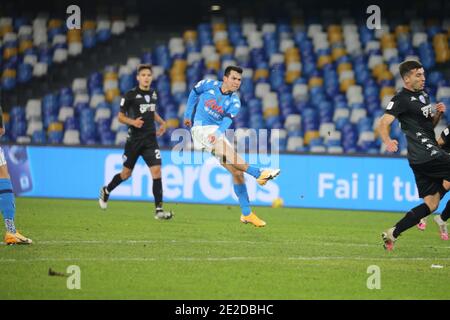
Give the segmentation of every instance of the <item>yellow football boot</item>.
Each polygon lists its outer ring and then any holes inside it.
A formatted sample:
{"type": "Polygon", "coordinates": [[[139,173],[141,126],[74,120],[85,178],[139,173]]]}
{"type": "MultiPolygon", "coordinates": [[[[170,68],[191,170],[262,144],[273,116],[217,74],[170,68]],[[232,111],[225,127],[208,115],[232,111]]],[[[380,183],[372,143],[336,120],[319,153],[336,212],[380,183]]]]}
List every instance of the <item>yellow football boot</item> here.
{"type": "Polygon", "coordinates": [[[263,186],[264,185],[270,180],[273,179],[279,175],[281,170],[279,169],[266,169],[261,172],[260,176],[256,179],[259,185],[263,186]]]}
{"type": "Polygon", "coordinates": [[[260,219],[252,212],[251,214],[247,216],[241,215],[240,220],[241,222],[246,224],[249,223],[253,224],[256,227],[264,227],[266,224],[266,222],[260,219]]]}
{"type": "Polygon", "coordinates": [[[22,235],[21,235],[17,230],[15,234],[7,232],[6,232],[5,236],[4,241],[7,245],[22,244],[32,244],[32,240],[27,238],[22,235]]]}

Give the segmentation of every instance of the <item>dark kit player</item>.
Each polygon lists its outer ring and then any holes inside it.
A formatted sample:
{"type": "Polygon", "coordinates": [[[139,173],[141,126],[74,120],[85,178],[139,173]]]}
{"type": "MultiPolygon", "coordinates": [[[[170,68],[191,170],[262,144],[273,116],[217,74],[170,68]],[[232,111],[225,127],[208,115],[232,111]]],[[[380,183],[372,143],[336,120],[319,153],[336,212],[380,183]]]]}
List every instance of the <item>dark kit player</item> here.
{"type": "Polygon", "coordinates": [[[126,93],[124,98],[122,98],[118,118],[120,122],[129,126],[128,133],[128,137],[125,145],[123,159],[123,168],[121,172],[115,175],[109,184],[101,188],[99,200],[100,208],[107,209],[107,203],[110,193],[121,183],[129,178],[139,157],[142,156],[150,170],[153,180],[153,192],[156,210],[155,215],[156,219],[171,219],[174,213],[163,211],[163,194],[161,176],[161,156],[156,137],[164,134],[166,127],[165,121],[160,117],[156,111],[157,107],[157,95],[155,91],[150,89],[152,78],[152,70],[151,65],[144,64],[138,66],[137,73],[138,87],[132,89],[126,93]],[[155,120],[160,126],[157,132],[155,126],[155,120]]]}
{"type": "MultiPolygon", "coordinates": [[[[379,123],[378,130],[388,152],[394,152],[398,151],[398,142],[390,138],[389,132],[391,123],[397,118],[401,125],[402,130],[406,136],[408,144],[408,158],[409,164],[414,174],[420,198],[424,200],[422,204],[412,209],[394,226],[382,234],[384,246],[387,250],[393,250],[395,242],[400,234],[418,223],[423,218],[435,211],[438,207],[440,200],[450,187],[450,155],[440,148],[436,140],[434,128],[438,123],[442,115],[446,110],[446,106],[442,103],[437,103],[434,115],[429,96],[424,92],[425,78],[424,69],[418,61],[404,61],[399,67],[404,86],[392,99],[379,123]]],[[[434,219],[438,224],[450,216],[450,200],[441,215],[442,219],[434,219]]]]}

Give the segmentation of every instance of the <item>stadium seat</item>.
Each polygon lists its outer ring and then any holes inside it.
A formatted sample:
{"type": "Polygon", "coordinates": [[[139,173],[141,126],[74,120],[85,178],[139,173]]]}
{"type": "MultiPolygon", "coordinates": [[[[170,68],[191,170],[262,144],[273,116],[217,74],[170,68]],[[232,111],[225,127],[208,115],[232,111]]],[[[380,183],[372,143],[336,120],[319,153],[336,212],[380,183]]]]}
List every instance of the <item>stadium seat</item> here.
{"type": "Polygon", "coordinates": [[[41,101],[38,99],[31,99],[27,101],[26,108],[26,112],[25,110],[26,115],[26,119],[29,120],[34,118],[35,119],[40,119],[41,117],[42,110],[41,105],[41,101]]]}
{"type": "Polygon", "coordinates": [[[64,132],[63,143],[67,145],[76,145],[80,144],[79,130],[75,130],[71,129],[73,130],[67,130],[64,132]]]}
{"type": "Polygon", "coordinates": [[[67,118],[75,116],[74,115],[74,108],[66,106],[64,106],[59,109],[58,120],[58,121],[65,122],[67,118]]]}
{"type": "Polygon", "coordinates": [[[34,120],[30,122],[29,121],[27,128],[27,132],[25,133],[29,136],[31,136],[37,131],[42,131],[43,129],[43,125],[42,121],[34,120]]]}

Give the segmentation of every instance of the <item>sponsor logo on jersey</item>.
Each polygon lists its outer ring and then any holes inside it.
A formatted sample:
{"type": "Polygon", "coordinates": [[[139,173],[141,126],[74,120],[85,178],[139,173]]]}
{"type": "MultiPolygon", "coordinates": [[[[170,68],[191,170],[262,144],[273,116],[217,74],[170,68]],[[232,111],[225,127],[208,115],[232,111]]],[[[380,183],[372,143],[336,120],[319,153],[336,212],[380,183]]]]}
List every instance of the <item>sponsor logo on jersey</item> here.
{"type": "Polygon", "coordinates": [[[211,110],[212,110],[220,114],[224,114],[224,112],[223,107],[218,105],[215,99],[210,99],[205,102],[205,106],[211,110]]]}
{"type": "Polygon", "coordinates": [[[136,99],[142,98],[142,95],[138,94],[136,95],[136,99]]]}
{"type": "Polygon", "coordinates": [[[425,104],[426,102],[425,97],[422,95],[420,95],[419,98],[420,101],[425,104]]]}
{"type": "Polygon", "coordinates": [[[411,97],[411,101],[417,101],[417,97],[416,99],[413,95],[413,97],[411,97]]]}
{"type": "Polygon", "coordinates": [[[423,107],[422,106],[421,110],[425,118],[431,117],[432,115],[432,109],[431,105],[427,105],[423,107]]]}
{"type": "Polygon", "coordinates": [[[156,107],[156,105],[154,104],[140,104],[140,110],[141,114],[142,114],[148,111],[155,111],[156,107]]]}

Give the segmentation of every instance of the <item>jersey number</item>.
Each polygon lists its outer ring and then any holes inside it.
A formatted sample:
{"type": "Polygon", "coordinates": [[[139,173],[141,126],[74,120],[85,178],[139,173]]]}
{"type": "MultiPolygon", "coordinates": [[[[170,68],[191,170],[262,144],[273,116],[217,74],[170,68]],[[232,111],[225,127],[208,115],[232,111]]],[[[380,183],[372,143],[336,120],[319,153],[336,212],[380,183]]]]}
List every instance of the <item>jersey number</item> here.
{"type": "Polygon", "coordinates": [[[161,156],[160,151],[161,150],[157,149],[155,151],[155,158],[157,159],[161,159],[161,156]]]}

